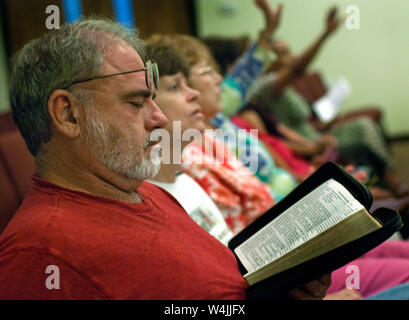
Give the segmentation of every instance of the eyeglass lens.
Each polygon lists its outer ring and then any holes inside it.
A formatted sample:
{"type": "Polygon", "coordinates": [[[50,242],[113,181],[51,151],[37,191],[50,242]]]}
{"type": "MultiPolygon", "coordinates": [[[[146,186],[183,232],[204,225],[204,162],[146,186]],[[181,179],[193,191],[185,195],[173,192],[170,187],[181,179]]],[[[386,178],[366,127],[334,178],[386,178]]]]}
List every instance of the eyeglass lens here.
{"type": "Polygon", "coordinates": [[[146,64],[146,78],[147,86],[150,90],[152,88],[152,84],[154,85],[156,89],[159,89],[159,74],[158,67],[156,63],[152,63],[151,61],[147,61],[146,64]]]}

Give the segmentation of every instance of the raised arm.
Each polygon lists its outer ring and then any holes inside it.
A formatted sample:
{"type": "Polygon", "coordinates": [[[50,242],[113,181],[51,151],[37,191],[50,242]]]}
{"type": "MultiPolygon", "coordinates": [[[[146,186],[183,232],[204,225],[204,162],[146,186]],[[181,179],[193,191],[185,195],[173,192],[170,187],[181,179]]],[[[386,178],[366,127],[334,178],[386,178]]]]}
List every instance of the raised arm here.
{"type": "Polygon", "coordinates": [[[311,158],[310,164],[316,167],[320,165],[327,160],[332,151],[336,148],[338,143],[334,136],[330,134],[322,134],[316,141],[311,141],[307,139],[290,128],[280,123],[281,124],[277,124],[277,129],[283,136],[285,141],[290,149],[300,154],[311,158]]]}
{"type": "Polygon", "coordinates": [[[273,88],[274,94],[278,94],[290,84],[292,83],[294,79],[303,74],[308,66],[314,58],[322,46],[325,41],[334,33],[340,24],[340,20],[337,14],[337,9],[334,7],[329,10],[329,11],[326,17],[326,27],[316,40],[303,52],[300,56],[293,58],[291,63],[285,65],[277,71],[277,78],[273,88]]]}
{"type": "Polygon", "coordinates": [[[321,140],[316,141],[312,141],[306,138],[290,128],[281,123],[277,124],[277,129],[283,137],[288,146],[294,151],[304,156],[309,156],[309,157],[317,155],[322,153],[325,149],[325,144],[320,141],[321,140]]]}
{"type": "Polygon", "coordinates": [[[272,62],[274,57],[271,51],[271,40],[274,33],[280,25],[281,14],[283,5],[279,5],[275,11],[267,0],[253,0],[255,4],[263,13],[265,22],[265,27],[260,33],[258,40],[245,52],[235,65],[232,71],[226,76],[222,86],[223,97],[222,95],[223,112],[226,116],[230,116],[236,113],[245,104],[248,91],[254,82],[269,66],[272,62]]]}
{"type": "Polygon", "coordinates": [[[260,8],[263,13],[265,22],[265,28],[260,33],[257,42],[259,45],[267,50],[271,50],[271,43],[273,35],[279,26],[280,25],[282,9],[283,8],[282,4],[278,5],[277,10],[274,10],[271,6],[268,0],[254,0],[255,5],[260,8]]]}

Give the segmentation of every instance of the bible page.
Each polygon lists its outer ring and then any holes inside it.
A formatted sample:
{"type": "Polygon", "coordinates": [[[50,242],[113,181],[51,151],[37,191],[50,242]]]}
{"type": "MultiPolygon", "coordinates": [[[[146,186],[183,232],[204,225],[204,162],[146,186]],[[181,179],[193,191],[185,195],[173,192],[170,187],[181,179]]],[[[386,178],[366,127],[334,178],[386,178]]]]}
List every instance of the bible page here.
{"type": "Polygon", "coordinates": [[[357,201],[343,185],[333,179],[330,179],[312,191],[286,210],[240,245],[234,251],[246,269],[250,273],[277,259],[326,230],[332,227],[354,213],[364,208],[362,204],[357,201]]]}

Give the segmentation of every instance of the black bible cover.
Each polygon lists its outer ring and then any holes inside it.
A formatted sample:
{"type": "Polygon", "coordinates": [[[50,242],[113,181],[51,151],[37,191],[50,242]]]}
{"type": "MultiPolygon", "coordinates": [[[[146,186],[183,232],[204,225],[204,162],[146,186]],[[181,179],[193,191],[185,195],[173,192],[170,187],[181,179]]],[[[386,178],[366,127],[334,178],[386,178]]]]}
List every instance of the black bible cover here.
{"type": "MultiPolygon", "coordinates": [[[[399,213],[387,208],[379,208],[371,214],[383,227],[353,241],[317,257],[274,275],[250,286],[246,290],[246,299],[289,299],[288,292],[337,269],[345,265],[369,251],[388,239],[403,226],[399,213]]],[[[372,196],[368,188],[357,181],[340,166],[332,162],[328,162],[321,167],[281,201],[253,222],[229,241],[228,246],[232,251],[271,221],[283,212],[323,183],[330,179],[334,179],[345,187],[368,211],[372,204],[372,196]]],[[[248,272],[235,253],[241,271],[243,275],[248,272]]]]}

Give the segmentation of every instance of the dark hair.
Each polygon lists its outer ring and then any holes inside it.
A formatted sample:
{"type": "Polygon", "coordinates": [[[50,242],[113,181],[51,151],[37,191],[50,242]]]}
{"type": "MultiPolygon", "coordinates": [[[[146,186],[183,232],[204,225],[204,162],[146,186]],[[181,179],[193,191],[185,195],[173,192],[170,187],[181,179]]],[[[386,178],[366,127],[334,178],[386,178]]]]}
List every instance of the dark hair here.
{"type": "Polygon", "coordinates": [[[239,37],[235,38],[216,36],[209,36],[201,38],[202,42],[208,47],[220,68],[222,75],[225,75],[227,71],[229,66],[235,63],[240,56],[246,51],[250,43],[250,39],[246,36],[239,37]]]}
{"type": "MultiPolygon", "coordinates": [[[[143,59],[143,42],[138,38],[136,30],[127,28],[108,19],[93,17],[62,25],[60,29],[50,31],[38,39],[32,40],[19,51],[14,58],[10,83],[10,101],[14,119],[30,151],[35,157],[41,149],[42,142],[47,142],[51,138],[50,127],[50,119],[47,109],[48,100],[53,91],[57,89],[64,89],[76,80],[97,75],[104,60],[105,53],[110,49],[115,42],[124,41],[134,48],[143,59]]],[[[80,90],[68,89],[82,104],[86,95],[80,90]]]]}
{"type": "Polygon", "coordinates": [[[183,56],[191,67],[203,61],[205,61],[213,66],[217,69],[219,68],[211,53],[205,44],[200,40],[190,35],[184,34],[169,34],[165,35],[161,34],[152,34],[149,38],[145,39],[145,42],[150,45],[154,45],[171,47],[183,56]]]}
{"type": "Polygon", "coordinates": [[[168,46],[155,44],[147,44],[145,47],[145,53],[147,58],[157,63],[159,71],[160,76],[171,75],[181,72],[188,78],[189,77],[190,69],[189,65],[186,59],[182,55],[172,48],[168,46]]]}

